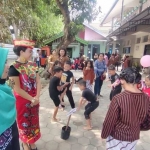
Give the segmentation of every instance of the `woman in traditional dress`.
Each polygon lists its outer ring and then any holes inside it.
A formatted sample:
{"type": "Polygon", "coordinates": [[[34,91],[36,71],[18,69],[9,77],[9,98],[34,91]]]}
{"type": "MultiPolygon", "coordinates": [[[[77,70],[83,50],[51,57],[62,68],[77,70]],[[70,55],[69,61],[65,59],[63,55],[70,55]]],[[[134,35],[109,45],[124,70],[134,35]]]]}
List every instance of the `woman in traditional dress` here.
{"type": "Polygon", "coordinates": [[[22,142],[22,146],[24,150],[29,150],[29,146],[31,150],[37,150],[35,143],[40,137],[41,136],[40,132],[39,123],[39,101],[41,86],[40,79],[38,73],[38,68],[36,64],[37,63],[29,62],[30,58],[32,55],[32,51],[34,43],[34,42],[26,40],[27,41],[14,41],[14,52],[18,57],[17,61],[14,62],[12,66],[10,66],[9,73],[9,77],[10,81],[14,83],[14,87],[13,87],[15,98],[16,96],[16,98],[17,120],[19,132],[19,136],[22,142]]]}
{"type": "Polygon", "coordinates": [[[61,63],[63,65],[60,67],[64,68],[64,63],[70,59],[68,58],[70,57],[66,56],[66,50],[62,48],[59,50],[58,59],[61,63]]]}
{"type": "Polygon", "coordinates": [[[8,67],[7,60],[8,50],[3,48],[0,48],[0,57],[1,55],[0,64],[0,150],[20,150],[19,139],[18,131],[16,121],[16,112],[15,101],[16,101],[11,88],[5,83],[8,75],[9,65],[8,67]]]}
{"type": "Polygon", "coordinates": [[[139,78],[139,72],[137,71],[133,68],[127,68],[122,71],[120,75],[120,80],[122,85],[125,90],[121,93],[117,95],[113,98],[108,111],[104,122],[101,136],[103,139],[107,139],[106,141],[107,149],[112,150],[131,150],[129,149],[135,150],[135,147],[139,138],[140,138],[140,131],[143,130],[145,131],[150,129],[150,100],[149,96],[144,93],[141,92],[135,85],[137,78],[139,78]]]}

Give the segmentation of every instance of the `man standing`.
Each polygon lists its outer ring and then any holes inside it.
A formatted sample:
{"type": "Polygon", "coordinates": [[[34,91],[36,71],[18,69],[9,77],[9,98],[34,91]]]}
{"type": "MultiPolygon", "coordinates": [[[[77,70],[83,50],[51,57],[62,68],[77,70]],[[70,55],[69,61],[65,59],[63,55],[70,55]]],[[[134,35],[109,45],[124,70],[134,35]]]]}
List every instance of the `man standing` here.
{"type": "Polygon", "coordinates": [[[38,67],[40,67],[40,50],[38,48],[36,55],[36,62],[38,67]]]}

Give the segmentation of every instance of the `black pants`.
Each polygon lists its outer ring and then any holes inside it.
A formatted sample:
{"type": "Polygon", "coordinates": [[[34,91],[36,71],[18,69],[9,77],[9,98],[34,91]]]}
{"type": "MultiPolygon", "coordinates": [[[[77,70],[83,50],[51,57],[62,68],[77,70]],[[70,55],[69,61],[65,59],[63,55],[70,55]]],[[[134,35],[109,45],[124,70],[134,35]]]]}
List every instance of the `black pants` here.
{"type": "Polygon", "coordinates": [[[94,89],[94,93],[97,97],[97,94],[99,97],[103,83],[103,79],[102,81],[100,77],[97,77],[95,81],[94,89]]]}
{"type": "Polygon", "coordinates": [[[71,85],[70,85],[66,87],[68,88],[67,89],[66,94],[70,103],[71,107],[74,108],[75,108],[75,105],[74,100],[72,95],[72,91],[69,90],[69,89],[71,85]]]}
{"type": "Polygon", "coordinates": [[[19,139],[18,129],[17,126],[16,121],[12,126],[12,139],[8,146],[7,146],[6,150],[20,150],[19,139]]]}
{"type": "Polygon", "coordinates": [[[110,95],[110,102],[112,100],[114,96],[120,93],[121,93],[122,88],[118,89],[115,89],[111,90],[110,95]]]}
{"type": "Polygon", "coordinates": [[[93,112],[99,105],[99,101],[97,101],[93,103],[88,103],[85,107],[85,112],[84,113],[85,119],[90,119],[90,115],[92,111],[93,112]]]}

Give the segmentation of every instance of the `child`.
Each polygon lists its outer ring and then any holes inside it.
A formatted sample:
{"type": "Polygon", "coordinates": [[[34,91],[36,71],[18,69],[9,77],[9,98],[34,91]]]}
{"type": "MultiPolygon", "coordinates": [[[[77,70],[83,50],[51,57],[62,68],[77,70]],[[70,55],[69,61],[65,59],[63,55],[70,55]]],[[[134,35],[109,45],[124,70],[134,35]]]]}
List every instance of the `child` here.
{"type": "Polygon", "coordinates": [[[86,87],[92,91],[92,85],[94,81],[95,76],[94,71],[93,62],[89,60],[87,62],[86,60],[85,66],[83,70],[83,75],[84,77],[83,78],[86,82],[86,87]]]}
{"type": "Polygon", "coordinates": [[[53,101],[55,105],[54,111],[52,119],[52,121],[56,122],[58,121],[56,117],[60,103],[61,103],[59,96],[60,95],[62,90],[67,84],[65,84],[61,86],[60,85],[60,80],[62,75],[63,69],[60,67],[55,67],[53,70],[54,75],[50,81],[49,88],[49,93],[50,97],[53,101]]]}
{"type": "Polygon", "coordinates": [[[82,95],[79,102],[78,110],[80,110],[81,106],[87,101],[88,101],[88,103],[85,107],[85,111],[84,113],[87,124],[87,126],[83,129],[87,130],[91,130],[92,129],[91,122],[91,114],[99,105],[99,101],[97,101],[97,99],[95,95],[92,91],[87,88],[86,87],[86,81],[82,80],[79,80],[78,83],[78,85],[81,91],[82,91],[82,95]]]}
{"type": "Polygon", "coordinates": [[[108,69],[110,76],[111,85],[110,86],[112,89],[110,95],[110,102],[112,100],[114,96],[120,93],[122,89],[121,84],[119,79],[119,75],[117,74],[115,70],[115,66],[114,65],[110,65],[108,68],[108,69]]]}
{"type": "Polygon", "coordinates": [[[71,70],[71,63],[72,62],[69,61],[65,62],[64,66],[64,70],[61,78],[61,83],[63,84],[67,83],[65,84],[69,84],[64,88],[68,88],[66,90],[66,94],[70,103],[71,107],[74,108],[75,108],[75,105],[74,100],[72,94],[72,88],[75,81],[73,74],[70,70],[71,70]],[[72,83],[71,81],[72,78],[72,83]]]}
{"type": "Polygon", "coordinates": [[[150,75],[148,75],[147,77],[146,75],[145,81],[146,87],[144,87],[143,86],[142,91],[148,95],[149,97],[150,95],[150,75]]]}

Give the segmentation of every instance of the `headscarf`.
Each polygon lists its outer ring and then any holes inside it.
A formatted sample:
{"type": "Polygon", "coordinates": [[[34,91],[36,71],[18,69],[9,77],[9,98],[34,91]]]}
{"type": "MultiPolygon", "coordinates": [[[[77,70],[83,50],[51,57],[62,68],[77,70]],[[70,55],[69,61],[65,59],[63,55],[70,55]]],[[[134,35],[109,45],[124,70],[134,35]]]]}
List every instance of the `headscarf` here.
{"type": "MultiPolygon", "coordinates": [[[[16,113],[15,100],[14,96],[10,87],[4,82],[4,84],[0,84],[0,135],[6,130],[10,127],[12,126],[15,121],[16,117],[16,113]]],[[[8,49],[0,48],[0,57],[1,55],[0,62],[0,80],[2,80],[1,78],[3,74],[5,66],[6,60],[7,62],[8,49]]]]}

